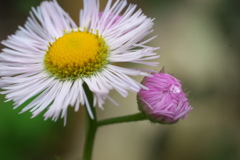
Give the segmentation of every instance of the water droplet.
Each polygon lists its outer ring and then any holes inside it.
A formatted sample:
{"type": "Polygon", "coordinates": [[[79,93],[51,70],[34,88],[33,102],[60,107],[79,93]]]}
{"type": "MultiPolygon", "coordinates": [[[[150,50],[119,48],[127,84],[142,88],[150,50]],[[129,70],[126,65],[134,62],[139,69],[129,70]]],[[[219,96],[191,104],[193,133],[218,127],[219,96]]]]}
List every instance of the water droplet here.
{"type": "Polygon", "coordinates": [[[175,93],[180,93],[180,91],[181,91],[179,87],[173,84],[172,86],[171,84],[170,91],[170,92],[175,93]]]}

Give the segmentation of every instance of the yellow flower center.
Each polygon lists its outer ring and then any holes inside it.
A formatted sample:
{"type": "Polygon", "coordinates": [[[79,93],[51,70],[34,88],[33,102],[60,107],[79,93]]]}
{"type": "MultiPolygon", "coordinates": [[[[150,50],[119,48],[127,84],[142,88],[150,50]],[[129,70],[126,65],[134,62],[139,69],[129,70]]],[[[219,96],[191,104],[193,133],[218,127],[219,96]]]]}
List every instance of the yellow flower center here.
{"type": "Polygon", "coordinates": [[[97,72],[101,71],[106,64],[107,64],[108,48],[103,38],[97,34],[91,33],[87,30],[83,32],[78,31],[64,34],[63,36],[59,38],[48,47],[50,49],[46,52],[44,61],[46,70],[52,75],[63,80],[68,79],[75,79],[83,77],[90,76],[97,72]]]}

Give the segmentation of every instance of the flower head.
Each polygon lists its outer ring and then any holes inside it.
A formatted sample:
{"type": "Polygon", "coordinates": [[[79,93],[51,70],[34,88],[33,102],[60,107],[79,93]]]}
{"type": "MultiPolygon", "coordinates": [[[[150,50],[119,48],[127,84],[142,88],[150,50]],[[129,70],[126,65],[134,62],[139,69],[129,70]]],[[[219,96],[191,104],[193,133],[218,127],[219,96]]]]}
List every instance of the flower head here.
{"type": "Polygon", "coordinates": [[[0,87],[4,90],[0,94],[6,94],[7,101],[14,100],[15,109],[32,97],[36,97],[33,101],[23,108],[22,112],[30,110],[34,117],[46,109],[47,110],[44,115],[45,119],[51,118],[56,121],[60,115],[65,119],[68,106],[73,106],[77,112],[80,105],[86,105],[89,114],[93,119],[93,115],[89,105],[88,99],[83,87],[85,82],[94,96],[94,105],[103,108],[103,104],[106,98],[115,103],[108,94],[110,90],[115,90],[125,97],[128,95],[128,91],[138,92],[143,86],[128,76],[149,75],[142,70],[121,67],[121,63],[128,62],[156,66],[156,62],[147,62],[144,60],[154,59],[159,57],[154,52],[157,48],[148,46],[145,44],[155,37],[142,41],[152,30],[153,23],[151,19],[146,17],[140,9],[136,11],[136,5],[128,5],[125,0],[116,1],[113,5],[111,0],[109,0],[104,10],[99,12],[99,0],[84,0],[84,8],[80,13],[80,21],[79,25],[75,24],[66,12],[54,1],[42,2],[40,6],[32,9],[25,25],[18,30],[14,35],[7,37],[9,38],[1,43],[6,47],[0,55],[0,87]],[[118,66],[114,64],[118,62],[118,66]]]}
{"type": "Polygon", "coordinates": [[[182,90],[182,87],[178,79],[177,79],[171,75],[166,73],[154,73],[153,72],[152,77],[145,77],[142,82],[142,84],[149,88],[147,89],[149,90],[141,89],[139,92],[137,96],[140,111],[151,121],[163,124],[171,124],[175,123],[181,118],[185,119],[187,116],[188,112],[193,109],[189,106],[188,98],[187,100],[186,95],[182,90]]]}

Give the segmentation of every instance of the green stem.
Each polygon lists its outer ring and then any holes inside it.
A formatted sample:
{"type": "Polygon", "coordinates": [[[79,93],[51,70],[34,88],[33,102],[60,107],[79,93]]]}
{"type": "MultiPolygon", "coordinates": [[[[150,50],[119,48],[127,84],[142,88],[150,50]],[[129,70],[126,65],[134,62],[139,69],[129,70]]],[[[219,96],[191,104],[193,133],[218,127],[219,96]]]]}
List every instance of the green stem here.
{"type": "Polygon", "coordinates": [[[83,156],[82,160],[91,160],[92,156],[92,151],[93,149],[95,136],[98,128],[99,127],[107,125],[119,123],[130,122],[145,120],[146,119],[144,115],[142,113],[138,113],[131,115],[113,118],[110,118],[105,120],[97,121],[97,118],[95,108],[93,105],[93,95],[91,91],[90,91],[88,87],[84,82],[83,86],[88,99],[89,105],[94,117],[94,119],[91,118],[88,113],[87,108],[86,111],[86,121],[85,130],[86,128],[85,135],[85,142],[84,147],[83,156]]]}
{"type": "Polygon", "coordinates": [[[83,159],[81,160],[91,160],[93,147],[94,145],[94,141],[97,129],[97,120],[95,108],[93,105],[93,95],[91,91],[90,91],[88,87],[84,82],[83,86],[89,102],[90,107],[94,117],[94,119],[91,118],[88,113],[87,108],[86,110],[86,114],[85,133],[85,141],[83,155],[83,159]]]}
{"type": "Polygon", "coordinates": [[[119,123],[132,122],[137,121],[146,120],[146,117],[141,113],[135,113],[137,114],[130,115],[119,117],[111,118],[99,121],[100,122],[97,122],[98,127],[108,125],[119,123]]]}
{"type": "Polygon", "coordinates": [[[94,143],[94,141],[97,129],[97,124],[95,118],[93,121],[89,115],[85,115],[87,116],[86,119],[86,124],[85,129],[86,129],[85,133],[86,133],[84,148],[83,156],[83,160],[91,160],[93,147],[94,143]]]}

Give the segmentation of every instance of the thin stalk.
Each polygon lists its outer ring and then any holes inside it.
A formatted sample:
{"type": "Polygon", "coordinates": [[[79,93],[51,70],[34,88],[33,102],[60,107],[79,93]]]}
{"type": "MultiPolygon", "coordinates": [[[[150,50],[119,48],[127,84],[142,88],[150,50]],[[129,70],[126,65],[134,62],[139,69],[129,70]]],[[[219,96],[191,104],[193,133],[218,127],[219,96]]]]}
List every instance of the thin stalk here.
{"type": "Polygon", "coordinates": [[[91,118],[88,113],[86,108],[86,114],[85,133],[85,141],[83,155],[83,159],[81,160],[91,160],[92,156],[93,147],[94,145],[94,141],[97,129],[97,118],[95,108],[93,105],[93,95],[91,91],[90,91],[88,87],[84,82],[83,86],[89,102],[91,108],[92,114],[93,112],[94,119],[91,118]]]}
{"type": "Polygon", "coordinates": [[[97,122],[97,126],[99,127],[103,126],[108,125],[119,123],[132,122],[146,120],[146,117],[141,113],[136,113],[136,114],[124,116],[112,118],[107,119],[103,120],[97,122]]]}
{"type": "Polygon", "coordinates": [[[141,113],[136,113],[136,114],[119,117],[106,119],[105,120],[97,121],[97,118],[95,108],[93,105],[93,94],[89,89],[88,87],[84,82],[83,86],[89,102],[92,113],[93,113],[94,119],[91,118],[88,113],[87,108],[86,110],[86,114],[85,135],[85,142],[84,147],[83,156],[82,160],[91,160],[95,137],[98,127],[114,124],[120,123],[131,122],[137,121],[146,120],[145,116],[141,113]]]}

